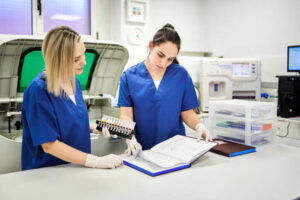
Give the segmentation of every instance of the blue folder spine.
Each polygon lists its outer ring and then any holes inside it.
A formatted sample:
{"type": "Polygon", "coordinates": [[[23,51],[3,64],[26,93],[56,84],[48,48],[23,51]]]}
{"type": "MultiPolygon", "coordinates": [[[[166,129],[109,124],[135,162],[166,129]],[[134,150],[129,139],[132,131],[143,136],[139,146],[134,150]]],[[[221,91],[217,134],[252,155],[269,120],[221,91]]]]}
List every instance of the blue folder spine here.
{"type": "Polygon", "coordinates": [[[254,152],[256,152],[256,148],[252,149],[251,149],[243,151],[237,152],[230,154],[229,153],[229,157],[231,157],[244,154],[254,152]]]}
{"type": "Polygon", "coordinates": [[[153,173],[149,171],[135,165],[124,160],[123,161],[124,164],[136,169],[151,176],[155,176],[171,172],[187,168],[191,166],[191,164],[187,164],[180,166],[169,169],[165,169],[167,170],[160,171],[153,173]]]}

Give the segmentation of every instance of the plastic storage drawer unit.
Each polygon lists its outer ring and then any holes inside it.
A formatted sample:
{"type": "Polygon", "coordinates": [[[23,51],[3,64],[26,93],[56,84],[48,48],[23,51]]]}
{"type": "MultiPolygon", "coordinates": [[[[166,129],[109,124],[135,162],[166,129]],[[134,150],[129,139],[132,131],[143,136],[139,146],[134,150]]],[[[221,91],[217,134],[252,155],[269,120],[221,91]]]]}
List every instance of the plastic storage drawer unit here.
{"type": "Polygon", "coordinates": [[[274,137],[276,129],[276,104],[271,102],[245,101],[247,100],[225,100],[221,101],[210,101],[209,106],[209,128],[214,138],[220,138],[238,142],[243,143],[249,145],[257,145],[266,143],[272,141],[274,137]]]}

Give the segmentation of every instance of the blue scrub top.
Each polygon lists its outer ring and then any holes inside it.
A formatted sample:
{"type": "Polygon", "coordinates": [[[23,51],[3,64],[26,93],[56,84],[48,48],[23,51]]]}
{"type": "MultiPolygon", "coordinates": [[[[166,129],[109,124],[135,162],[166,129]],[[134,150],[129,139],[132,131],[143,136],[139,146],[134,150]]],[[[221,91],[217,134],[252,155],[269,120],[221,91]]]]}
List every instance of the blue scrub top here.
{"type": "Polygon", "coordinates": [[[89,121],[88,114],[80,86],[79,82],[76,78],[76,94],[75,92],[76,106],[73,102],[64,92],[62,96],[57,97],[47,91],[46,82],[43,71],[41,72],[28,86],[24,93],[22,108],[23,139],[22,146],[22,170],[24,170],[68,163],[64,161],[44,152],[40,144],[51,142],[58,140],[72,147],[84,152],[89,153],[91,152],[89,121]]]}
{"type": "Polygon", "coordinates": [[[199,106],[192,80],[187,71],[180,65],[173,63],[167,68],[158,88],[156,89],[155,85],[143,61],[129,68],[122,75],[120,81],[120,88],[119,93],[118,106],[123,107],[133,107],[134,120],[136,123],[136,137],[138,141],[142,146],[143,150],[151,149],[155,145],[178,134],[185,135],[185,129],[180,114],[181,112],[189,110],[199,106]]]}

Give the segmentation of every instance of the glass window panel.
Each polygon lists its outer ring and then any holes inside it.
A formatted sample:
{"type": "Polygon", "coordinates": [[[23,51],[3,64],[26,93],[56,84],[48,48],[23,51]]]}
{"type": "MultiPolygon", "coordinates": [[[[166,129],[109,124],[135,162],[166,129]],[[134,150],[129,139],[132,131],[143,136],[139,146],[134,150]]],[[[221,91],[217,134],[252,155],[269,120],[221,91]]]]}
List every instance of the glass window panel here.
{"type": "Polygon", "coordinates": [[[90,0],[53,0],[49,1],[43,1],[43,5],[44,27],[44,32],[47,32],[53,28],[59,25],[63,25],[68,26],[74,29],[80,34],[87,35],[91,35],[90,26],[90,0]]]}
{"type": "Polygon", "coordinates": [[[44,62],[41,50],[40,48],[33,48],[24,52],[21,56],[20,65],[22,65],[18,68],[21,70],[20,72],[19,79],[20,77],[19,86],[18,92],[24,92],[26,88],[33,79],[43,70],[45,65],[44,62]]]}
{"type": "Polygon", "coordinates": [[[0,34],[32,35],[32,4],[31,0],[0,0],[0,34]]]}

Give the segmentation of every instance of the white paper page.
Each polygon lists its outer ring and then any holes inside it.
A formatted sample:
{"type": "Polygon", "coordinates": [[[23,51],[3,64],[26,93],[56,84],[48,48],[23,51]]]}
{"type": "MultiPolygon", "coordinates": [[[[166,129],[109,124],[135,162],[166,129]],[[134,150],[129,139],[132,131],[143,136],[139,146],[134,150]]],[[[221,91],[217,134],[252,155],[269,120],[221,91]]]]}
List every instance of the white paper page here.
{"type": "Polygon", "coordinates": [[[138,157],[143,158],[143,159],[151,162],[159,166],[164,168],[168,168],[173,167],[180,164],[183,164],[184,162],[180,160],[174,158],[157,152],[151,150],[147,150],[145,151],[141,151],[138,156],[138,157]]]}
{"type": "Polygon", "coordinates": [[[212,147],[216,145],[216,143],[210,142],[206,143],[202,140],[198,142],[196,139],[183,136],[179,135],[177,135],[173,137],[164,142],[158,144],[151,149],[157,152],[166,154],[174,157],[185,162],[185,163],[189,163],[193,161],[198,155],[200,155],[205,152],[212,147]]]}

